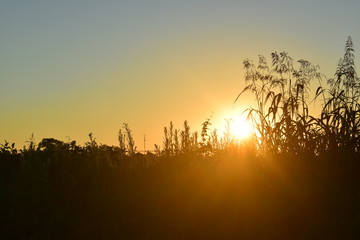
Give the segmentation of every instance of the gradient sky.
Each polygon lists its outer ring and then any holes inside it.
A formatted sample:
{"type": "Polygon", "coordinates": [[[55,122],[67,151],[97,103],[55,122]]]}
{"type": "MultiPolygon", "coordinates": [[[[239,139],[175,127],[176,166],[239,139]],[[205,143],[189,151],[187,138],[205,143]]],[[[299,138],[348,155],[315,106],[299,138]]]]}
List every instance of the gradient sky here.
{"type": "Polygon", "coordinates": [[[82,143],[87,140],[87,134],[93,132],[99,142],[111,145],[117,145],[117,134],[123,123],[128,123],[133,132],[139,149],[143,148],[142,138],[145,133],[148,140],[147,149],[153,149],[153,143],[161,143],[163,127],[172,120],[179,129],[184,120],[188,120],[192,129],[197,129],[204,120],[214,113],[213,119],[215,127],[219,128],[224,118],[249,106],[251,98],[244,96],[234,109],[232,103],[244,86],[242,64],[244,58],[256,59],[259,53],[267,56],[274,51],[287,51],[295,60],[304,59],[321,66],[321,71],[329,77],[333,76],[338,60],[342,56],[346,38],[351,35],[357,50],[360,45],[360,1],[307,0],[297,1],[232,1],[228,0],[186,1],[144,1],[93,1],[89,0],[35,1],[2,0],[0,4],[0,141],[16,142],[17,147],[22,147],[33,132],[37,143],[46,136],[66,141],[68,137],[82,143]]]}

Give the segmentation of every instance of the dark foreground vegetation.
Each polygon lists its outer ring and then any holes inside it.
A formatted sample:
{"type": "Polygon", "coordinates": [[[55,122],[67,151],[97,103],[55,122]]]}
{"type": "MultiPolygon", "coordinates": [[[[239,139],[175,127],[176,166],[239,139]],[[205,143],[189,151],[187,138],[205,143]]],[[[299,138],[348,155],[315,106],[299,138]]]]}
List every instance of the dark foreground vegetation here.
{"type": "Polygon", "coordinates": [[[272,53],[272,65],[268,65],[264,57],[260,57],[257,66],[249,60],[244,61],[248,86],[243,90],[253,92],[259,106],[248,111],[248,115],[257,127],[257,135],[240,145],[227,133],[220,137],[210,129],[210,119],[204,122],[200,134],[191,133],[186,121],[181,129],[175,129],[172,124],[164,129],[164,140],[161,147],[156,146],[156,153],[138,154],[129,127],[124,125],[125,134],[119,132],[119,146],[115,147],[98,144],[93,137],[82,147],[73,142],[67,143],[53,139],[44,139],[38,144],[31,142],[21,150],[15,149],[13,145],[6,143],[0,147],[0,239],[356,239],[360,238],[360,108],[359,104],[360,84],[355,69],[352,43],[350,37],[346,44],[344,57],[340,62],[334,78],[329,80],[329,89],[319,85],[315,94],[322,107],[319,117],[310,116],[307,105],[308,89],[312,80],[319,80],[323,78],[315,66],[304,60],[300,60],[298,70],[293,65],[293,60],[285,53],[272,53]]]}
{"type": "Polygon", "coordinates": [[[31,150],[18,154],[1,153],[1,190],[0,194],[1,218],[1,239],[356,239],[360,237],[360,178],[359,153],[344,151],[332,151],[319,156],[298,156],[288,153],[274,155],[270,158],[257,157],[255,151],[247,149],[222,152],[206,157],[193,153],[167,157],[163,156],[143,155],[126,156],[111,148],[106,149],[98,148],[92,149],[76,148],[60,143],[52,149],[31,150]]]}

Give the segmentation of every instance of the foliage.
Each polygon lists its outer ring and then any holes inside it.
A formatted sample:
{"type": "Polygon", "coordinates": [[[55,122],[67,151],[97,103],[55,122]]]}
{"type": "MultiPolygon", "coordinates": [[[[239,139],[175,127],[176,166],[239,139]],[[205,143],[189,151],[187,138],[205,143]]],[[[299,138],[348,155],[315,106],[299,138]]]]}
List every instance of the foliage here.
{"type": "Polygon", "coordinates": [[[236,100],[246,91],[254,93],[258,107],[248,109],[248,118],[253,121],[258,133],[247,141],[239,143],[231,136],[230,119],[223,134],[211,128],[211,118],[204,120],[200,134],[192,132],[187,120],[179,130],[171,122],[164,130],[164,137],[161,147],[156,145],[154,153],[149,152],[142,154],[137,152],[131,129],[125,123],[118,136],[119,146],[109,146],[98,143],[92,132],[84,146],[80,146],[74,141],[65,142],[48,137],[35,144],[34,135],[23,149],[17,150],[14,145],[6,142],[0,145],[0,239],[356,239],[360,237],[360,213],[358,187],[360,183],[360,155],[359,126],[360,122],[359,83],[355,70],[352,41],[350,37],[346,44],[344,58],[340,62],[334,78],[328,81],[331,88],[325,89],[319,81],[325,77],[318,72],[319,68],[304,60],[299,60],[297,68],[292,58],[285,52],[271,54],[271,66],[262,55],[256,65],[249,60],[244,61],[246,86],[236,100]],[[318,81],[319,86],[314,98],[322,98],[322,109],[318,117],[312,116],[308,109],[311,81],[318,81]]]}
{"type": "Polygon", "coordinates": [[[273,153],[291,153],[300,154],[307,153],[317,155],[340,147],[358,151],[359,147],[360,114],[359,101],[359,80],[356,73],[354,63],[353,46],[350,36],[346,44],[344,59],[340,61],[334,79],[327,80],[330,84],[330,89],[326,89],[320,84],[324,76],[318,72],[318,67],[305,60],[298,60],[299,66],[296,70],[292,58],[286,53],[271,53],[272,63],[270,67],[263,56],[259,57],[258,65],[256,66],[249,60],[244,60],[245,81],[249,83],[239,95],[235,102],[246,90],[254,93],[258,108],[248,108],[248,118],[252,120],[257,129],[258,145],[264,154],[273,153]],[[312,116],[309,112],[307,99],[309,94],[310,82],[317,79],[319,85],[316,92],[315,99],[322,95],[323,107],[319,117],[312,116]]]}
{"type": "Polygon", "coordinates": [[[1,239],[184,239],[292,239],[296,238],[305,239],[357,238],[359,223],[357,216],[360,211],[358,203],[360,199],[356,189],[360,181],[359,153],[349,151],[333,152],[320,156],[309,155],[299,156],[289,153],[283,153],[265,157],[259,156],[251,145],[234,148],[228,151],[217,151],[212,155],[204,155],[202,150],[166,156],[164,152],[157,155],[151,153],[127,155],[118,147],[112,147],[96,143],[94,148],[77,146],[74,142],[66,143],[53,139],[43,139],[35,150],[15,151],[7,143],[3,144],[0,153],[0,183],[1,239]]]}

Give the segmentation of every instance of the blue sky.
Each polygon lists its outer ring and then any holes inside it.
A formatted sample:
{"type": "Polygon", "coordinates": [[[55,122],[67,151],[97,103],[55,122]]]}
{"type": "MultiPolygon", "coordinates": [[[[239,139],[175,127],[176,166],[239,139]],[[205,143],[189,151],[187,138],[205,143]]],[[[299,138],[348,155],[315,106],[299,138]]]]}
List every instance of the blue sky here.
{"type": "MultiPolygon", "coordinates": [[[[241,61],[246,58],[256,59],[258,53],[267,56],[274,51],[287,51],[295,59],[303,58],[320,65],[323,73],[330,77],[334,73],[337,62],[342,55],[345,42],[348,36],[352,36],[356,49],[360,40],[359,21],[360,1],[74,1],[19,1],[13,0],[0,2],[0,106],[2,110],[0,121],[0,141],[7,140],[15,142],[20,148],[32,133],[39,142],[44,136],[66,140],[67,136],[84,143],[89,132],[93,132],[100,142],[116,145],[116,135],[123,122],[128,122],[138,140],[145,134],[151,143],[161,143],[162,128],[172,120],[178,128],[186,118],[195,130],[213,111],[215,121],[220,121],[232,109],[232,101],[244,86],[241,61]]],[[[244,99],[240,108],[247,107],[248,101],[244,99]]]]}

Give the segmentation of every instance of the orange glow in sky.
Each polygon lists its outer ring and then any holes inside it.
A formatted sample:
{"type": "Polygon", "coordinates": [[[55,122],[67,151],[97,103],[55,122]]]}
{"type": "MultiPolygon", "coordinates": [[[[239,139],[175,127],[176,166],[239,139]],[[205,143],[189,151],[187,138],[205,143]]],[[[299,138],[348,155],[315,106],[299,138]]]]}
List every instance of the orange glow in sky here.
{"type": "MultiPolygon", "coordinates": [[[[201,129],[201,124],[213,113],[212,126],[222,133],[225,119],[234,118],[233,133],[239,139],[249,134],[248,125],[228,111],[236,97],[245,86],[242,61],[247,58],[257,61],[257,54],[263,54],[270,63],[270,53],[276,51],[286,51],[295,60],[304,59],[321,66],[320,71],[330,77],[334,74],[339,57],[343,54],[343,42],[351,34],[356,47],[360,40],[360,33],[358,29],[360,1],[342,2],[330,1],[325,4],[307,0],[294,2],[288,1],[193,1],[95,1],[45,1],[37,2],[21,0],[17,1],[6,1],[0,8],[1,23],[0,60],[0,106],[2,113],[0,120],[0,144],[6,140],[21,148],[33,133],[37,143],[43,138],[55,138],[63,141],[76,140],[80,145],[88,140],[88,133],[93,132],[98,142],[117,146],[117,132],[126,122],[133,131],[136,145],[141,146],[145,134],[148,149],[162,142],[163,127],[173,121],[175,128],[181,128],[184,120],[188,121],[192,132],[201,129]]],[[[252,94],[240,98],[236,106],[244,109],[251,107],[250,103],[254,98],[252,94]]]]}

